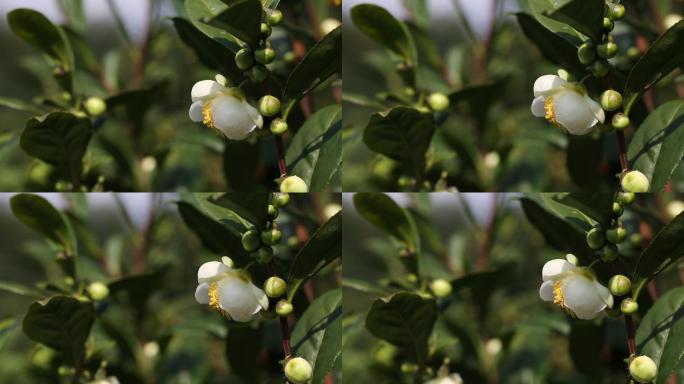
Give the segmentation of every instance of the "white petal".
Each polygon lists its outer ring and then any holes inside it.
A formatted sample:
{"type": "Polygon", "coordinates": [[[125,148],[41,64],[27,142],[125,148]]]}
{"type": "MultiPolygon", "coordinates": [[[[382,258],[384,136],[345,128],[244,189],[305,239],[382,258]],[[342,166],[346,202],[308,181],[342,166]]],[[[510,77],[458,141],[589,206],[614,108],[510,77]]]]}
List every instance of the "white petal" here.
{"type": "Polygon", "coordinates": [[[268,310],[269,305],[269,301],[267,296],[264,291],[259,288],[253,284],[251,284],[251,287],[254,295],[257,300],[257,301],[261,308],[265,309],[263,310],[268,310]]]}
{"type": "Polygon", "coordinates": [[[555,276],[568,271],[576,268],[575,266],[564,259],[554,259],[549,261],[543,266],[542,273],[542,278],[544,282],[551,279],[555,276]]]}
{"type": "Polygon", "coordinates": [[[195,294],[196,301],[201,304],[208,304],[209,302],[209,297],[208,293],[209,289],[209,284],[203,283],[197,287],[195,294]]]}
{"type": "Polygon", "coordinates": [[[594,281],[594,285],[597,292],[604,302],[609,308],[613,308],[614,301],[613,297],[609,290],[609,289],[602,285],[597,281],[594,281]]]}
{"type": "Polygon", "coordinates": [[[564,90],[553,95],[553,101],[555,120],[572,134],[577,135],[583,135],[589,133],[591,129],[598,121],[593,112],[585,100],[584,96],[577,92],[569,90],[564,90]]]}
{"type": "Polygon", "coordinates": [[[549,281],[544,281],[541,286],[539,292],[541,299],[545,301],[553,301],[554,296],[553,291],[554,281],[548,280],[549,281]]]}
{"type": "Polygon", "coordinates": [[[194,84],[194,85],[191,91],[191,97],[193,102],[197,101],[202,100],[215,93],[220,92],[225,90],[225,88],[215,81],[211,80],[203,80],[194,84]]]}
{"type": "Polygon", "coordinates": [[[566,306],[580,319],[588,320],[593,319],[606,307],[606,304],[596,289],[593,281],[582,275],[578,274],[574,274],[562,280],[561,287],[565,306],[566,306]]]}
{"type": "Polygon", "coordinates": [[[245,322],[250,321],[261,308],[251,288],[252,284],[236,277],[219,280],[218,291],[219,301],[220,307],[226,311],[233,320],[240,322],[245,322]]]}
{"type": "Polygon", "coordinates": [[[214,126],[222,132],[228,139],[235,140],[241,140],[245,138],[258,126],[251,116],[243,101],[231,95],[224,95],[216,98],[211,101],[214,126]]]}
{"type": "Polygon", "coordinates": [[[533,87],[535,97],[544,96],[549,93],[554,91],[558,88],[567,84],[567,82],[558,76],[554,75],[543,75],[536,80],[533,87]]]}
{"type": "Polygon", "coordinates": [[[547,99],[543,96],[539,96],[534,99],[533,100],[531,107],[532,114],[537,117],[545,117],[545,99],[547,99]]]}
{"type": "Polygon", "coordinates": [[[260,130],[263,126],[263,118],[262,116],[257,109],[250,105],[247,101],[243,101],[246,110],[249,115],[260,130]]]}
{"type": "Polygon", "coordinates": [[[189,111],[189,115],[191,120],[195,122],[202,122],[203,120],[203,110],[204,102],[202,101],[197,101],[192,104],[189,111]]]}
{"type": "Polygon", "coordinates": [[[210,261],[212,262],[207,262],[201,265],[198,271],[198,283],[203,283],[208,282],[215,278],[219,274],[226,272],[230,270],[227,266],[220,262],[216,261],[210,261]]]}
{"type": "Polygon", "coordinates": [[[589,106],[592,112],[596,118],[600,123],[604,123],[605,119],[605,113],[603,109],[601,108],[600,104],[595,101],[589,97],[585,95],[585,100],[589,106]]]}

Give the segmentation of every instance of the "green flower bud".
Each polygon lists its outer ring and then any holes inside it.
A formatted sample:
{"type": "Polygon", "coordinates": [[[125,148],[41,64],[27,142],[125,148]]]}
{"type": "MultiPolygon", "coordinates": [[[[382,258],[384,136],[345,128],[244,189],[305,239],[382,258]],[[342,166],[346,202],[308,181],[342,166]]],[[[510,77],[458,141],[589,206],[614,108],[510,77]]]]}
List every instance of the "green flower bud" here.
{"type": "Polygon", "coordinates": [[[400,369],[402,373],[411,374],[415,373],[418,369],[418,367],[417,365],[412,363],[405,362],[401,364],[400,369]]]}
{"type": "Polygon", "coordinates": [[[407,281],[414,284],[418,281],[418,279],[417,275],[413,274],[414,273],[409,273],[406,277],[407,281]]]}
{"type": "Polygon", "coordinates": [[[588,65],[592,63],[596,60],[596,50],[594,44],[590,42],[586,42],[581,45],[578,49],[578,58],[581,63],[585,65],[588,65]]]}
{"type": "Polygon", "coordinates": [[[627,56],[632,60],[636,60],[640,58],[641,54],[640,50],[636,47],[632,46],[633,47],[629,47],[626,52],[627,56]]]}
{"type": "Polygon", "coordinates": [[[297,193],[304,193],[308,192],[308,187],[305,181],[297,176],[288,176],[281,182],[280,187],[280,192],[297,193]]]}
{"type": "Polygon", "coordinates": [[[272,248],[269,246],[265,246],[260,248],[259,247],[258,251],[253,254],[253,255],[257,261],[261,264],[266,264],[270,262],[273,258],[274,253],[272,248]]]}
{"type": "Polygon", "coordinates": [[[232,259],[230,257],[226,256],[222,256],[221,260],[223,264],[230,268],[234,268],[234,263],[232,259]]]}
{"type": "Polygon", "coordinates": [[[415,90],[411,87],[405,87],[403,91],[405,96],[412,98],[415,96],[415,90]]]}
{"type": "Polygon", "coordinates": [[[76,374],[76,369],[73,367],[68,366],[64,365],[62,365],[58,367],[58,375],[61,376],[72,376],[76,374]]]}
{"type": "Polygon", "coordinates": [[[264,244],[269,245],[274,245],[278,243],[282,238],[282,233],[280,230],[276,229],[270,229],[272,230],[263,231],[261,234],[261,240],[264,244]]]}
{"type": "Polygon", "coordinates": [[[612,20],[616,21],[622,19],[625,15],[625,9],[624,5],[620,4],[610,4],[608,8],[608,17],[612,20]]]}
{"type": "Polygon", "coordinates": [[[409,176],[400,176],[398,180],[398,186],[403,189],[406,189],[411,188],[415,185],[416,181],[415,179],[409,176]]]}
{"type": "Polygon", "coordinates": [[[264,81],[267,77],[268,75],[268,70],[265,66],[261,65],[256,65],[251,68],[251,69],[248,74],[250,79],[253,83],[260,83],[264,81]]]}
{"type": "Polygon", "coordinates": [[[587,243],[590,248],[595,250],[600,248],[604,245],[605,241],[605,237],[604,232],[602,229],[596,227],[587,232],[586,239],[587,243]]]}
{"type": "Polygon", "coordinates": [[[606,59],[614,57],[617,53],[618,49],[618,45],[613,42],[605,42],[607,43],[599,44],[597,47],[597,53],[599,57],[606,59]]]}
{"type": "Polygon", "coordinates": [[[100,301],[106,298],[109,294],[109,289],[107,285],[101,282],[92,282],[87,287],[87,291],[91,298],[96,301],[100,301]]]}
{"type": "Polygon", "coordinates": [[[300,357],[296,357],[287,361],[284,370],[286,376],[289,381],[293,384],[304,384],[311,380],[313,371],[311,366],[308,361],[300,357]]]}
{"type": "Polygon", "coordinates": [[[621,303],[620,308],[623,314],[631,314],[635,313],[638,309],[638,305],[636,301],[631,298],[624,298],[621,303]]]}
{"type": "Polygon", "coordinates": [[[616,228],[612,228],[606,231],[606,238],[609,242],[613,244],[617,244],[625,240],[625,239],[627,235],[627,230],[623,227],[620,227],[616,228]]]}
{"type": "Polygon", "coordinates": [[[437,112],[440,112],[445,110],[449,107],[450,103],[448,96],[440,92],[436,92],[429,95],[427,102],[431,109],[437,112]]]}
{"type": "Polygon", "coordinates": [[[293,65],[297,63],[297,58],[296,54],[292,51],[287,51],[283,56],[283,60],[286,64],[291,65],[293,65]]]}
{"type": "Polygon", "coordinates": [[[602,261],[606,262],[610,262],[615,261],[618,257],[619,254],[617,246],[613,244],[606,244],[603,248],[601,257],[602,261]]]}
{"type": "Polygon", "coordinates": [[[273,205],[277,208],[281,208],[286,206],[290,203],[290,198],[289,194],[285,193],[274,193],[273,196],[272,201],[273,205]]]}
{"type": "Polygon", "coordinates": [[[613,203],[613,207],[612,209],[615,216],[618,217],[622,216],[623,212],[624,211],[622,206],[619,203],[615,202],[613,203]]]}
{"type": "Polygon", "coordinates": [[[107,106],[104,100],[98,97],[90,97],[86,100],[84,105],[87,113],[91,116],[98,116],[102,114],[107,110],[107,106]]]}
{"type": "Polygon", "coordinates": [[[579,261],[577,257],[573,254],[568,253],[565,257],[568,262],[574,265],[578,265],[579,261]]]}
{"type": "Polygon", "coordinates": [[[271,63],[274,59],[276,55],[276,53],[274,49],[268,47],[266,48],[257,50],[254,54],[255,61],[261,64],[267,64],[271,63]]]}
{"type": "Polygon", "coordinates": [[[235,62],[237,67],[241,70],[246,70],[252,67],[254,63],[254,57],[250,49],[246,48],[242,48],[236,53],[235,58],[235,62]]]}
{"type": "Polygon", "coordinates": [[[300,246],[300,242],[297,236],[289,236],[287,240],[287,246],[292,249],[295,249],[299,247],[300,246]]]}
{"type": "Polygon", "coordinates": [[[279,25],[282,21],[283,20],[283,16],[282,12],[276,9],[272,9],[274,10],[267,10],[266,13],[266,20],[267,24],[271,26],[275,26],[279,25]]]}
{"type": "Polygon", "coordinates": [[[622,113],[616,113],[613,117],[611,121],[612,127],[618,130],[621,130],[625,128],[630,124],[630,120],[627,116],[622,113]]]}
{"type": "Polygon", "coordinates": [[[270,26],[269,25],[265,23],[261,23],[260,28],[261,37],[264,39],[268,38],[271,34],[272,30],[270,26]]]}
{"type": "Polygon", "coordinates": [[[622,275],[614,275],[609,281],[608,286],[611,293],[616,296],[623,296],[630,292],[631,287],[631,283],[630,279],[626,276],[622,275]]]}
{"type": "Polygon", "coordinates": [[[276,276],[272,276],[265,281],[263,287],[265,292],[268,297],[272,298],[276,298],[282,296],[286,291],[287,286],[285,281],[281,278],[276,276]]]}
{"type": "Polygon", "coordinates": [[[626,174],[622,177],[621,184],[623,189],[628,192],[633,192],[637,193],[644,192],[648,192],[650,187],[650,183],[647,177],[642,173],[638,171],[631,171],[626,174]]]}
{"type": "Polygon", "coordinates": [[[631,204],[634,200],[636,196],[635,193],[631,192],[620,192],[618,195],[618,202],[623,205],[627,205],[631,204]]]}
{"type": "Polygon", "coordinates": [[[279,214],[279,210],[274,205],[270,205],[269,203],[267,210],[268,215],[271,220],[273,220],[277,218],[279,214]]]}
{"type": "Polygon", "coordinates": [[[603,92],[600,97],[600,103],[602,108],[607,111],[614,111],[618,109],[622,106],[622,95],[618,92],[614,90],[610,89],[603,92]]]}
{"type": "Polygon", "coordinates": [[[591,68],[592,74],[596,77],[602,77],[606,75],[610,70],[610,65],[606,60],[600,59],[602,60],[597,60],[593,63],[591,68]]]}
{"type": "Polygon", "coordinates": [[[642,236],[638,233],[633,233],[629,238],[629,243],[634,247],[641,247],[643,242],[643,240],[642,236]]]}
{"type": "Polygon", "coordinates": [[[277,315],[282,317],[289,316],[293,311],[293,306],[289,301],[285,300],[281,300],[276,303],[276,306],[275,310],[277,315]]]}
{"type": "Polygon", "coordinates": [[[650,357],[642,355],[635,358],[630,362],[629,367],[630,374],[634,380],[640,383],[647,383],[651,382],[656,378],[657,374],[657,367],[654,361],[650,357]]]}
{"type": "Polygon", "coordinates": [[[253,229],[245,232],[242,236],[242,246],[247,252],[251,252],[257,250],[260,246],[260,236],[258,231],[253,229]]]}
{"type": "Polygon", "coordinates": [[[278,118],[276,118],[271,122],[270,126],[270,130],[273,134],[277,135],[281,135],[285,133],[288,129],[288,125],[286,121],[282,119],[278,118]]]}
{"type": "Polygon", "coordinates": [[[258,101],[258,105],[260,113],[264,116],[270,117],[275,115],[280,112],[281,104],[279,99],[271,95],[265,95],[258,101]]]}
{"type": "Polygon", "coordinates": [[[604,17],[603,20],[603,29],[609,32],[613,30],[614,26],[614,24],[612,20],[606,17],[604,17]]]}
{"type": "Polygon", "coordinates": [[[441,298],[448,297],[452,292],[452,288],[451,284],[448,280],[444,279],[435,279],[430,284],[430,289],[435,297],[441,298]]]}

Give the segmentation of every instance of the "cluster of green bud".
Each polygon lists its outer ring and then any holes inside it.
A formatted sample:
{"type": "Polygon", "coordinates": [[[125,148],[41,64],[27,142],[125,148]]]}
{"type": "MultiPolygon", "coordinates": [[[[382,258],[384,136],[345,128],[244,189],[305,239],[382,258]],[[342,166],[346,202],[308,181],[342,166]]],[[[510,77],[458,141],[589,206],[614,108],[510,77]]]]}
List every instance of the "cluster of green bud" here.
{"type": "Polygon", "coordinates": [[[267,206],[268,226],[262,231],[253,228],[243,233],[241,240],[243,248],[248,252],[252,253],[252,256],[260,263],[264,264],[268,263],[272,260],[274,253],[272,246],[277,244],[282,240],[283,235],[276,225],[274,221],[279,215],[279,208],[285,207],[289,204],[290,198],[287,193],[273,193],[271,203],[267,206]]]}

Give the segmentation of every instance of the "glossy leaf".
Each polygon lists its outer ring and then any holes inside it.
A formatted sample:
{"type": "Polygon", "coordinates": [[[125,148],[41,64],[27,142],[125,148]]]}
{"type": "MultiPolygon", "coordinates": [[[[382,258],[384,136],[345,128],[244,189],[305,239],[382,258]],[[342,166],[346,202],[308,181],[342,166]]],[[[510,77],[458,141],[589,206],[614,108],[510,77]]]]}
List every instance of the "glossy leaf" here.
{"type": "Polygon", "coordinates": [[[366,327],[370,333],[377,337],[406,350],[411,359],[421,365],[425,362],[427,355],[427,343],[437,317],[437,306],[435,300],[422,298],[418,295],[410,293],[400,293],[391,297],[388,301],[380,299],[376,300],[369,311],[366,320],[366,327]]]}
{"type": "Polygon", "coordinates": [[[341,138],[342,116],[342,108],[338,105],[333,105],[321,109],[311,116],[297,132],[290,143],[286,155],[286,160],[291,173],[300,177],[309,185],[309,191],[324,191],[329,184],[334,174],[342,164],[342,145],[341,138]]]}
{"type": "Polygon", "coordinates": [[[236,38],[226,31],[205,23],[222,12],[227,9],[227,5],[221,0],[204,0],[200,1],[194,0],[185,0],[185,10],[189,19],[195,27],[208,36],[212,38],[224,39],[236,43],[236,38]]]}
{"type": "Polygon", "coordinates": [[[258,228],[264,228],[268,217],[268,207],[270,199],[270,193],[262,192],[233,192],[235,193],[224,194],[216,198],[210,198],[209,202],[232,211],[258,228]]]}
{"type": "Polygon", "coordinates": [[[63,69],[68,71],[72,69],[74,60],[72,52],[67,39],[62,30],[47,19],[42,13],[29,9],[22,8],[11,11],[7,16],[8,23],[13,32],[24,41],[45,53],[61,65],[63,69]]]}
{"type": "Polygon", "coordinates": [[[638,170],[646,175],[650,180],[650,190],[654,192],[662,191],[670,179],[675,169],[679,166],[684,155],[684,101],[676,100],[660,105],[655,111],[650,113],[633,136],[628,148],[628,158],[634,169],[638,170]]]}
{"type": "Polygon", "coordinates": [[[61,245],[66,252],[71,253],[74,249],[71,238],[69,228],[64,218],[56,208],[49,202],[41,196],[30,194],[19,194],[12,197],[10,201],[10,205],[13,213],[22,223],[51,240],[55,243],[61,245]]]}
{"type": "Polygon", "coordinates": [[[603,22],[605,2],[602,0],[573,0],[547,15],[552,18],[567,24],[588,37],[597,42],[601,41],[603,33],[603,22]]]}
{"type": "Polygon", "coordinates": [[[404,62],[410,67],[416,65],[416,47],[405,25],[396,19],[386,10],[382,7],[370,4],[362,4],[354,6],[351,10],[351,17],[354,24],[362,33],[374,40],[403,58],[404,62]]]}
{"type": "Polygon", "coordinates": [[[342,293],[340,289],[336,289],[327,292],[313,301],[304,313],[297,321],[292,333],[292,346],[294,354],[307,360],[313,368],[312,384],[323,384],[328,373],[332,371],[335,361],[341,357],[342,329],[342,293]]]}
{"type": "Polygon", "coordinates": [[[420,249],[419,236],[415,223],[407,211],[399,206],[388,195],[377,193],[356,193],[353,199],[355,207],[359,214],[366,220],[381,230],[398,240],[404,242],[410,251],[416,252],[420,249]]]}
{"type": "Polygon", "coordinates": [[[613,213],[612,209],[615,198],[614,193],[571,193],[560,196],[557,200],[564,204],[577,209],[584,214],[590,217],[602,225],[606,229],[610,227],[610,224],[613,213]]]}
{"type": "Polygon", "coordinates": [[[260,0],[223,0],[228,7],[219,13],[214,17],[206,21],[211,25],[226,31],[237,38],[255,48],[258,47],[260,38],[260,29],[262,9],[260,0]]]}

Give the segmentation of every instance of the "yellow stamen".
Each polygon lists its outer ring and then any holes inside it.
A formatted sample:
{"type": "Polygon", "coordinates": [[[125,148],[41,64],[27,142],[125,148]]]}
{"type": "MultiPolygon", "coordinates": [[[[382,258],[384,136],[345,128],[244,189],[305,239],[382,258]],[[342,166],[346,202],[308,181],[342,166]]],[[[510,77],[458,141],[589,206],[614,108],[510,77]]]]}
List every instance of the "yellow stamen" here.
{"type": "Polygon", "coordinates": [[[210,102],[206,102],[203,106],[202,112],[203,116],[203,124],[210,128],[215,129],[216,129],[215,125],[214,124],[212,112],[212,107],[210,102]]]}
{"type": "Polygon", "coordinates": [[[209,287],[208,295],[209,297],[209,305],[220,313],[225,317],[227,317],[227,315],[225,311],[220,307],[218,291],[218,286],[217,282],[212,282],[209,287]]]}
{"type": "Polygon", "coordinates": [[[574,315],[570,309],[565,305],[563,292],[560,281],[558,281],[554,283],[553,288],[553,293],[554,297],[553,302],[557,305],[563,310],[570,315],[574,317],[574,315]]]}
{"type": "Polygon", "coordinates": [[[555,113],[554,109],[553,98],[551,97],[547,97],[544,102],[545,116],[546,120],[555,125],[557,125],[558,124],[555,118],[555,113]]]}

